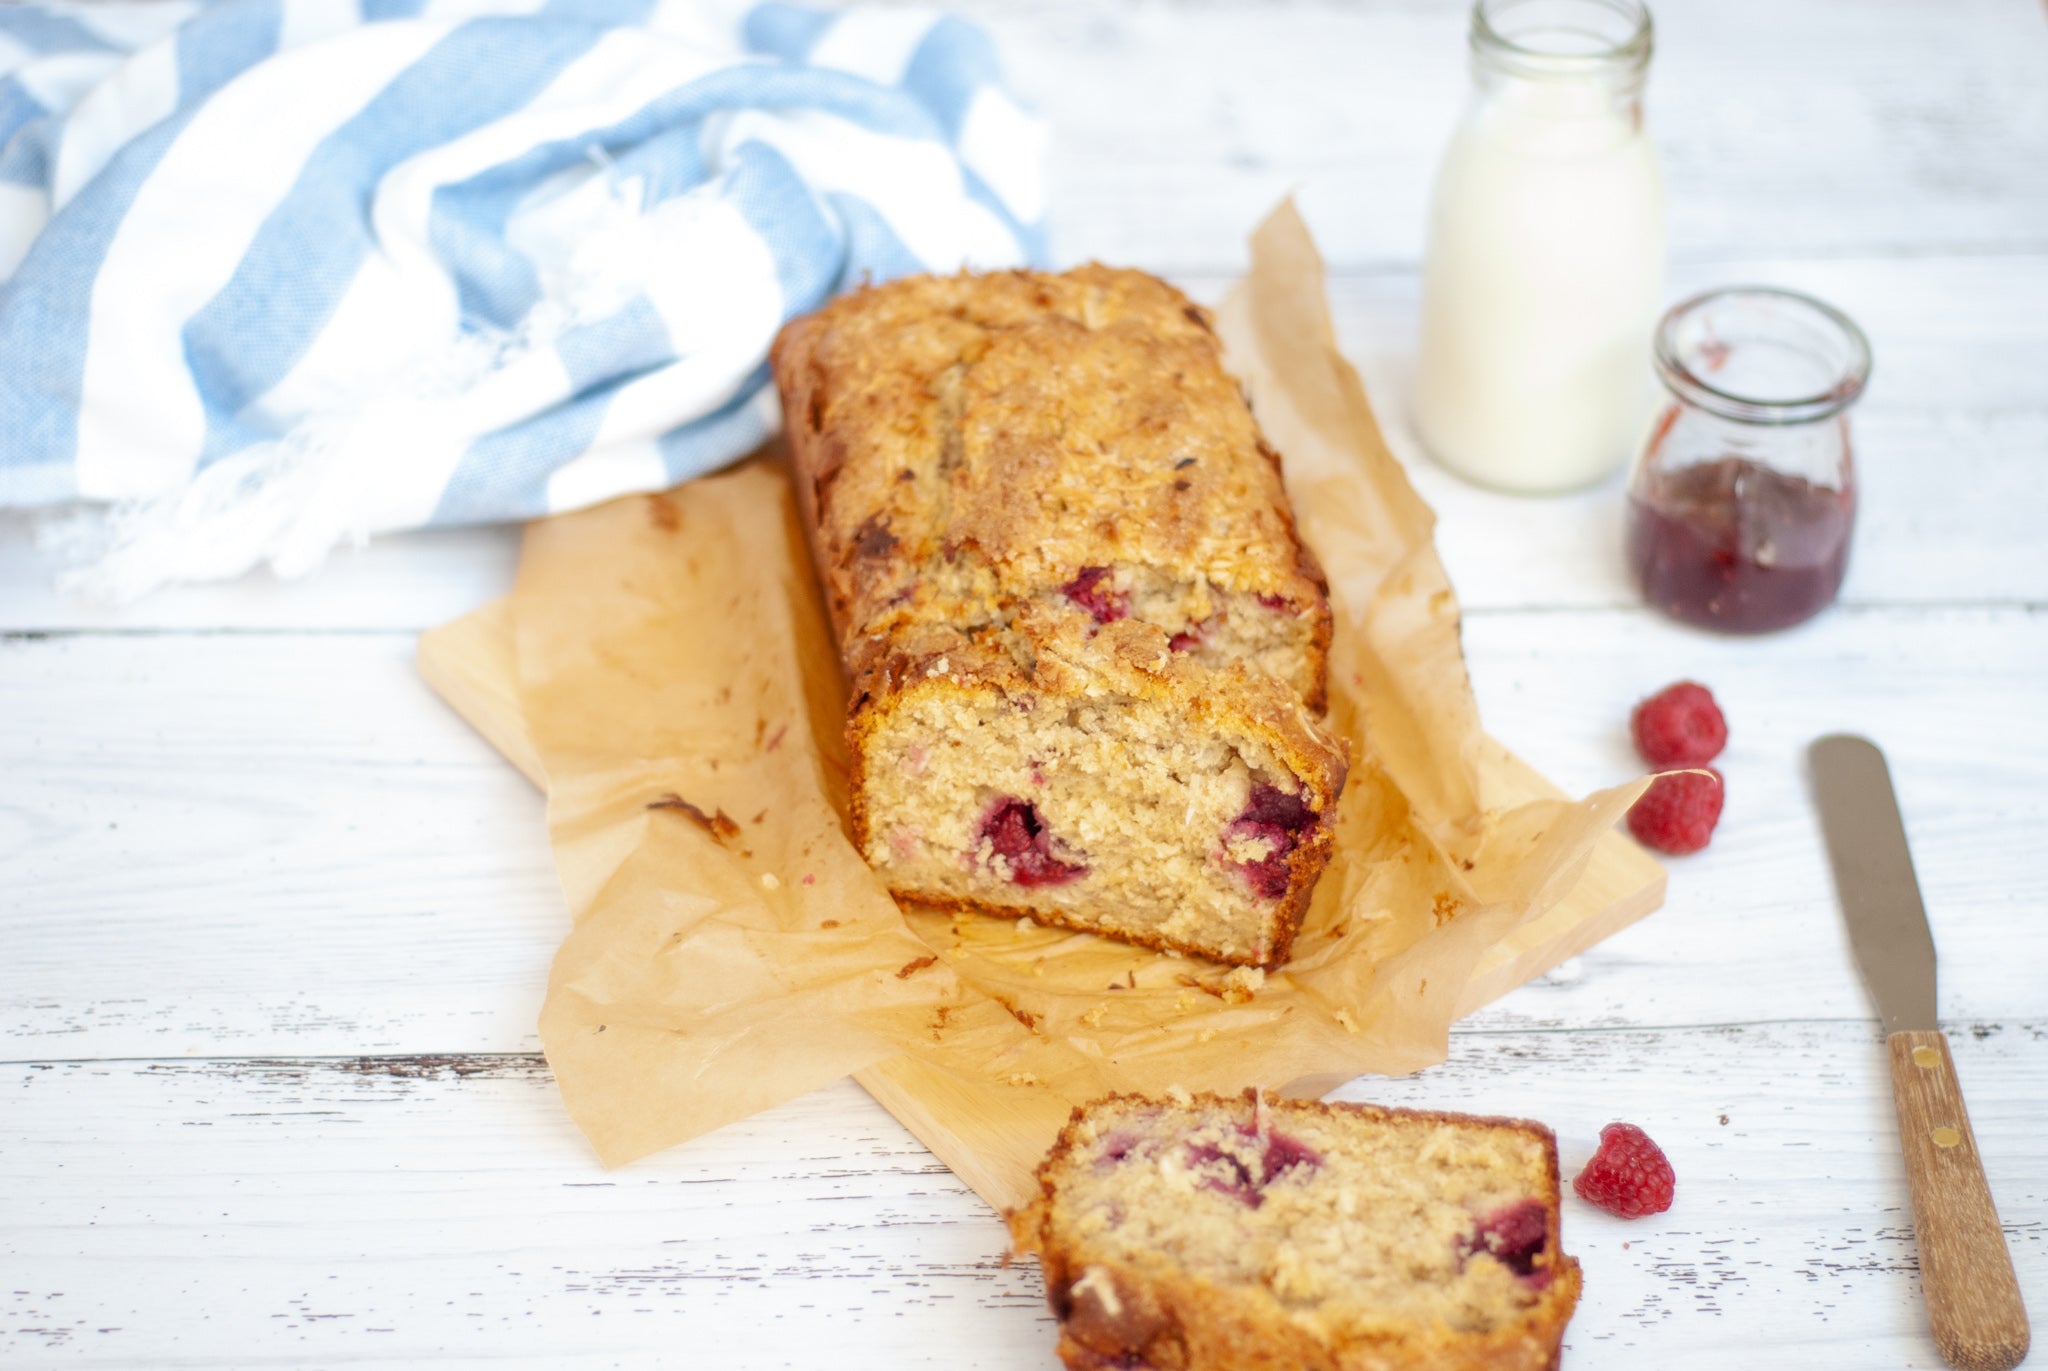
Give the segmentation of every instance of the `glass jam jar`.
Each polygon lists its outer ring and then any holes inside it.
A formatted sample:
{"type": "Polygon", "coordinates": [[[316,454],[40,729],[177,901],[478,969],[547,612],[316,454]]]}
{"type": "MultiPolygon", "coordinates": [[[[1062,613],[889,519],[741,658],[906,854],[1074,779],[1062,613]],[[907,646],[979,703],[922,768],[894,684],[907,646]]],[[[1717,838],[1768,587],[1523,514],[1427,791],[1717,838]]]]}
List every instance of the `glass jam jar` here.
{"type": "Polygon", "coordinates": [[[1872,359],[1866,338],[1849,318],[1827,304],[1796,292],[1766,287],[1733,287],[1708,292],[1675,305],[1661,320],[1655,336],[1655,366],[1671,397],[1652,427],[1629,486],[1628,562],[1649,604],[1680,621],[1729,633],[1761,633],[1803,622],[1834,600],[1845,574],[1857,499],[1847,410],[1865,389],[1872,359]]]}

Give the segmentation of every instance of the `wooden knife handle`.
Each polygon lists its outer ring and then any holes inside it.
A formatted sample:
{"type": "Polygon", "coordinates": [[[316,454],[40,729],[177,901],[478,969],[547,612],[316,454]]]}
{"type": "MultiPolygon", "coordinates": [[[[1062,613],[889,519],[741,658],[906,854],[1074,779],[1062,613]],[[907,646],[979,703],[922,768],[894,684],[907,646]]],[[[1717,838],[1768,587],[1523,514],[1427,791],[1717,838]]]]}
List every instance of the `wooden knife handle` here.
{"type": "Polygon", "coordinates": [[[1945,1361],[1962,1371],[2007,1371],[2028,1355],[2029,1330],[2016,1276],[1987,1184],[1945,1036],[1937,1030],[1892,1033],[1887,1039],[1892,1083],[1913,1210],[1923,1291],[1936,1344],[1945,1361]]]}

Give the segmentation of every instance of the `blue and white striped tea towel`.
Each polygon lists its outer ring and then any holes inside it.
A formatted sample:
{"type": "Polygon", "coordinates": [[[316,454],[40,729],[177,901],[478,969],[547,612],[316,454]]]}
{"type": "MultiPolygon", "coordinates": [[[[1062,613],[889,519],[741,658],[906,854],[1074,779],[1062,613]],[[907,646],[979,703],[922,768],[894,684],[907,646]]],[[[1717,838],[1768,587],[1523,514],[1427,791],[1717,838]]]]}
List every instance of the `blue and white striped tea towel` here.
{"type": "Polygon", "coordinates": [[[313,568],[334,544],[404,527],[529,518],[675,482],[745,455],[778,424],[763,358],[778,325],[865,277],[1026,263],[1041,252],[1043,128],[1005,93],[987,36],[959,18],[903,9],[722,8],[719,0],[102,0],[89,4],[0,4],[0,506],[106,502],[97,513],[58,525],[59,553],[92,558],[72,583],[116,599],[171,581],[231,576],[264,561],[286,577],[313,568]]]}

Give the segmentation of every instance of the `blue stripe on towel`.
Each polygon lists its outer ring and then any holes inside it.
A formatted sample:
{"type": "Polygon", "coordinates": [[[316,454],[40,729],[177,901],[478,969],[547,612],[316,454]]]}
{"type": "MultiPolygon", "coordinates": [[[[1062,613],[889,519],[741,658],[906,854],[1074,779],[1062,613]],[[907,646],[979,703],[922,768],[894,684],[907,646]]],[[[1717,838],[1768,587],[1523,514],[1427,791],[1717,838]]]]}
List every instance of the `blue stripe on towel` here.
{"type": "Polygon", "coordinates": [[[427,0],[357,0],[365,22],[377,22],[415,18],[424,11],[427,0]]]}
{"type": "Polygon", "coordinates": [[[546,24],[491,18],[465,22],[413,63],[354,116],[323,140],[304,164],[296,184],[263,223],[228,284],[185,325],[186,357],[209,417],[208,456],[220,456],[240,430],[223,424],[285,377],[323,329],[365,258],[376,246],[368,212],[375,188],[396,164],[522,108],[603,33],[583,24],[546,24]]]}
{"type": "Polygon", "coordinates": [[[751,140],[734,149],[735,167],[725,182],[725,194],[767,246],[776,263],[783,304],[781,317],[785,320],[813,310],[828,297],[841,272],[847,249],[840,233],[783,155],[763,142],[751,140]]]}
{"type": "Polygon", "coordinates": [[[756,449],[775,432],[775,426],[765,420],[756,398],[773,382],[765,362],[742,382],[731,398],[696,423],[667,434],[659,443],[667,480],[672,484],[699,476],[756,449]]]}
{"type": "Polygon", "coordinates": [[[40,187],[47,185],[50,172],[49,142],[54,131],[43,106],[12,77],[0,79],[0,180],[16,184],[40,187]]]}
{"type": "Polygon", "coordinates": [[[883,216],[864,199],[848,192],[833,192],[826,199],[841,220],[846,236],[846,264],[835,283],[834,291],[843,291],[924,271],[928,267],[906,248],[883,216]]]}
{"type": "Polygon", "coordinates": [[[1000,70],[993,43],[981,29],[949,15],[938,22],[925,36],[904,72],[902,87],[935,113],[949,141],[957,142],[968,108],[981,89],[999,84],[1000,70]]]}
{"type": "Polygon", "coordinates": [[[767,3],[755,7],[747,16],[743,26],[743,39],[748,49],[793,63],[803,61],[820,36],[831,26],[835,16],[828,12],[805,9],[780,3],[767,3]]]}
{"type": "Polygon", "coordinates": [[[39,235],[19,269],[0,292],[0,338],[27,337],[38,339],[36,347],[8,351],[8,365],[0,368],[0,442],[23,457],[0,463],[0,503],[42,503],[76,496],[78,485],[73,465],[92,287],[97,271],[138,190],[192,116],[191,109],[162,122],[124,147],[39,235]]]}
{"type": "Polygon", "coordinates": [[[0,32],[32,51],[48,53],[109,50],[113,45],[86,25],[67,15],[33,5],[9,3],[0,5],[0,32]]]}
{"type": "Polygon", "coordinates": [[[537,517],[548,512],[547,481],[564,463],[564,454],[583,455],[596,434],[616,390],[638,378],[624,374],[565,403],[558,404],[522,424],[485,435],[474,442],[460,460],[433,515],[432,524],[460,524],[537,517]]]}
{"type": "Polygon", "coordinates": [[[554,344],[568,378],[572,394],[580,396],[616,378],[630,379],[676,360],[676,352],[666,324],[651,302],[642,294],[610,317],[569,330],[554,344]]]}
{"type": "Polygon", "coordinates": [[[206,10],[178,31],[176,42],[180,107],[190,109],[235,76],[276,52],[282,24],[281,0],[227,0],[206,10]]]}

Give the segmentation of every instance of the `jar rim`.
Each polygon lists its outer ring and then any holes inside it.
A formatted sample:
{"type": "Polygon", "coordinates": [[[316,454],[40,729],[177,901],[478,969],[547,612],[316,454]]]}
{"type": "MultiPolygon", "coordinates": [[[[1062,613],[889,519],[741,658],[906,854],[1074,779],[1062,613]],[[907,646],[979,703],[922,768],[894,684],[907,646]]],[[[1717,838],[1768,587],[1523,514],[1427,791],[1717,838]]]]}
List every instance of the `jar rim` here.
{"type": "Polygon", "coordinates": [[[1672,306],[1659,321],[1654,340],[1654,357],[1661,381],[1681,399],[1729,420],[1756,425],[1784,425],[1812,422],[1830,417],[1857,401],[1866,387],[1873,359],[1868,339],[1854,321],[1836,307],[1805,293],[1774,286],[1740,285],[1715,288],[1694,295],[1672,306]],[[1687,363],[1677,332],[1691,315],[1715,303],[1763,301],[1786,307],[1831,331],[1844,352],[1833,383],[1811,394],[1768,398],[1745,394],[1713,384],[1687,363]]]}
{"type": "Polygon", "coordinates": [[[1620,70],[1635,75],[1648,67],[1654,45],[1654,24],[1649,10],[1641,0],[1475,0],[1471,13],[1469,42],[1472,50],[1518,75],[1539,78],[1581,78],[1604,71],[1620,70]],[[1571,31],[1594,38],[1598,44],[1585,51],[1564,51],[1536,46],[1511,35],[1510,26],[1502,22],[1511,11],[1540,5],[1550,8],[1571,7],[1589,11],[1600,11],[1629,25],[1626,36],[1614,39],[1574,25],[1571,31]]]}

